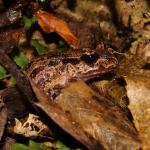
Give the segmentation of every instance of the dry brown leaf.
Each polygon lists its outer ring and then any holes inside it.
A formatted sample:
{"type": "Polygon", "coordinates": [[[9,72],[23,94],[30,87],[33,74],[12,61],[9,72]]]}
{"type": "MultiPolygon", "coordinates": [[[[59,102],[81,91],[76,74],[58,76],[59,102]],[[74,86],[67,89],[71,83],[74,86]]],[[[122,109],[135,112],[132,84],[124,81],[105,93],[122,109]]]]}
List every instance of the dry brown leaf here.
{"type": "Polygon", "coordinates": [[[2,150],[12,150],[12,145],[15,144],[16,140],[15,142],[15,139],[8,137],[4,140],[6,141],[4,142],[2,150]]]}
{"type": "Polygon", "coordinates": [[[143,40],[142,42],[142,40],[138,43],[137,52],[138,56],[139,56],[144,59],[147,63],[150,63],[150,41],[148,40],[143,40]]]}
{"type": "Polygon", "coordinates": [[[125,109],[126,111],[128,102],[127,99],[125,87],[120,84],[119,85],[119,80],[115,79],[117,80],[108,81],[110,80],[104,80],[96,82],[92,84],[94,88],[96,88],[100,94],[101,95],[102,95],[110,100],[110,102],[111,102],[116,105],[121,107],[124,111],[125,109]]]}
{"type": "Polygon", "coordinates": [[[68,113],[70,117],[74,120],[74,124],[75,124],[81,128],[87,135],[102,145],[104,149],[109,150],[120,150],[118,149],[134,150],[139,148],[138,138],[136,133],[131,123],[127,118],[123,112],[117,107],[108,102],[107,99],[104,98],[98,95],[88,86],[82,81],[78,81],[78,82],[73,83],[67,88],[62,90],[62,94],[59,96],[57,104],[61,107],[63,111],[68,113]]]}
{"type": "Polygon", "coordinates": [[[23,101],[23,98],[21,94],[18,89],[14,87],[9,87],[11,88],[7,88],[3,90],[0,92],[1,96],[2,99],[6,106],[7,110],[7,112],[8,116],[7,116],[9,121],[14,119],[15,118],[19,118],[24,116],[28,114],[29,113],[29,109],[25,104],[23,101]]]}
{"type": "Polygon", "coordinates": [[[5,50],[6,53],[10,53],[13,49],[15,47],[19,46],[25,42],[26,40],[25,30],[22,28],[17,28],[19,29],[14,29],[4,30],[0,31],[0,45],[1,49],[5,50]]]}
{"type": "Polygon", "coordinates": [[[147,1],[145,0],[128,1],[121,0],[117,0],[115,1],[115,5],[118,15],[118,21],[123,23],[124,26],[128,27],[129,23],[129,19],[131,19],[130,22],[130,24],[134,31],[140,30],[138,31],[142,32],[140,31],[143,27],[144,21],[143,12],[147,12],[149,9],[148,4],[147,6],[147,1]]]}
{"type": "Polygon", "coordinates": [[[93,150],[100,149],[104,149],[108,150],[112,149],[114,150],[121,149],[132,150],[139,149],[140,145],[139,144],[139,140],[136,132],[131,123],[126,116],[118,107],[108,103],[106,99],[100,96],[96,93],[86,84],[82,81],[78,81],[70,84],[67,88],[63,89],[59,97],[54,101],[49,100],[44,93],[41,92],[37,86],[31,81],[32,86],[34,90],[39,101],[34,104],[39,107],[55,122],[62,128],[78,140],[88,148],[93,150]]]}
{"type": "Polygon", "coordinates": [[[33,114],[29,114],[29,115],[26,121],[23,123],[19,120],[16,118],[15,119],[14,133],[24,135],[22,136],[29,137],[34,137],[43,136],[44,134],[49,132],[49,128],[38,118],[40,117],[33,114]]]}
{"type": "Polygon", "coordinates": [[[114,4],[112,3],[114,2],[110,1],[111,5],[108,5],[109,1],[103,0],[75,0],[71,1],[67,0],[53,0],[51,1],[50,2],[50,7],[53,8],[54,12],[59,15],[64,17],[64,19],[69,20],[69,23],[72,22],[71,24],[77,23],[79,24],[77,28],[72,27],[74,29],[70,31],[74,31],[73,33],[78,37],[80,41],[81,47],[85,47],[89,46],[89,43],[94,41],[97,42],[95,38],[96,38],[95,35],[99,37],[100,38],[99,42],[100,41],[102,40],[111,45],[113,45],[119,49],[119,50],[123,48],[126,42],[124,42],[124,38],[117,35],[117,29],[113,21],[113,17],[117,16],[113,16],[112,9],[111,11],[110,6],[114,4]],[[96,35],[92,34],[92,32],[96,29],[96,35]],[[90,31],[90,27],[93,30],[93,31],[90,31]],[[99,33],[97,32],[99,29],[99,33]],[[88,29],[87,27],[88,24],[88,29]],[[90,38],[91,35],[92,37],[90,38]],[[90,40],[91,38],[91,42],[90,41],[90,40]]]}
{"type": "Polygon", "coordinates": [[[6,107],[2,107],[4,108],[0,108],[1,109],[0,112],[0,119],[1,117],[0,122],[0,141],[2,137],[4,132],[5,126],[7,122],[7,112],[6,107]]]}
{"type": "Polygon", "coordinates": [[[55,32],[56,32],[70,44],[74,47],[78,47],[79,43],[79,40],[73,35],[68,26],[66,22],[50,13],[48,13],[42,10],[38,10],[35,14],[38,18],[38,24],[40,25],[44,32],[48,33],[55,32]]]}
{"type": "Polygon", "coordinates": [[[127,77],[126,79],[125,77],[127,84],[126,88],[127,90],[127,94],[129,98],[129,106],[128,106],[133,116],[134,122],[136,127],[139,132],[140,137],[142,142],[142,146],[143,150],[149,150],[150,148],[150,111],[150,79],[141,77],[127,77]]]}
{"type": "Polygon", "coordinates": [[[4,132],[5,126],[7,122],[7,110],[5,104],[3,102],[2,95],[1,97],[2,92],[0,90],[0,141],[2,137],[4,132]]]}
{"type": "Polygon", "coordinates": [[[119,66],[116,72],[116,73],[118,77],[137,76],[143,76],[141,77],[145,78],[143,77],[150,78],[150,70],[146,69],[143,69],[144,65],[146,65],[145,61],[140,57],[136,56],[138,55],[127,54],[128,53],[124,54],[124,57],[123,54],[120,58],[119,66]]]}

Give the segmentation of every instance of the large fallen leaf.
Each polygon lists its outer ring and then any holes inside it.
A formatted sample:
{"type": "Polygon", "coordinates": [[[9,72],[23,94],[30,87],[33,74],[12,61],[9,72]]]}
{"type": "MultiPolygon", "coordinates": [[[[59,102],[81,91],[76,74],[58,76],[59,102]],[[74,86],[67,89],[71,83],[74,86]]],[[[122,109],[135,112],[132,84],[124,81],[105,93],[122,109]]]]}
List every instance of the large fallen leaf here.
{"type": "Polygon", "coordinates": [[[137,129],[139,133],[140,137],[142,141],[142,144],[143,150],[149,150],[150,148],[150,81],[149,77],[148,79],[140,77],[127,77],[125,78],[127,83],[126,90],[127,88],[127,94],[129,98],[129,108],[133,116],[134,122],[137,129]]]}
{"type": "Polygon", "coordinates": [[[55,16],[50,13],[40,10],[38,10],[35,14],[37,17],[38,15],[38,24],[40,25],[44,32],[48,33],[55,32],[56,32],[70,44],[72,45],[70,46],[77,47],[79,44],[79,40],[73,35],[68,26],[66,22],[59,18],[55,16]]]}
{"type": "Polygon", "coordinates": [[[54,101],[52,101],[39,89],[37,85],[36,85],[31,81],[32,86],[35,93],[39,101],[34,103],[34,104],[42,109],[54,121],[62,128],[78,140],[88,148],[94,150],[102,149],[109,150],[116,150],[120,149],[133,150],[140,148],[140,143],[136,132],[134,128],[131,123],[123,112],[118,107],[107,102],[107,100],[96,93],[86,84],[82,81],[78,81],[70,84],[70,86],[62,90],[62,92],[58,98],[54,101]]]}

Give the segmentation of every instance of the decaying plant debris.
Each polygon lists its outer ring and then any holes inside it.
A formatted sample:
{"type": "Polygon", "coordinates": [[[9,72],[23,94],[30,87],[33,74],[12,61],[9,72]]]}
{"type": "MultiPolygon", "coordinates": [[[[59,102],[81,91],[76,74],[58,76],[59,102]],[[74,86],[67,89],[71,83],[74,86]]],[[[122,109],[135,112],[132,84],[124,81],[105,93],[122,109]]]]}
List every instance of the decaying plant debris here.
{"type": "Polygon", "coordinates": [[[0,135],[1,143],[0,148],[4,150],[11,149],[15,150],[20,147],[22,149],[64,149],[78,149],[76,148],[95,150],[136,150],[149,150],[150,148],[150,89],[150,2],[147,0],[94,0],[35,0],[14,0],[0,0],[0,118],[0,135]],[[59,140],[63,141],[66,145],[62,144],[59,140]]]}

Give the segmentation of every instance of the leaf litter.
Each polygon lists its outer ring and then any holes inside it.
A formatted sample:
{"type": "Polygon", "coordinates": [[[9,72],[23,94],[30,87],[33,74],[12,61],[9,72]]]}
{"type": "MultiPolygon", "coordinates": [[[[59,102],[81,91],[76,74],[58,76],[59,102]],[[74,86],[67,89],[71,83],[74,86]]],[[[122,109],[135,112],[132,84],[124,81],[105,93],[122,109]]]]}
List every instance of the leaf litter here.
{"type": "MultiPolygon", "coordinates": [[[[30,8],[31,14],[25,14],[20,23],[24,30],[12,27],[12,32],[9,28],[7,31],[7,26],[13,24],[17,24],[22,14],[15,16],[14,21],[10,22],[4,16],[7,11],[14,10],[16,14],[21,13],[17,10],[27,7],[28,0],[25,2],[18,0],[18,4],[11,5],[1,15],[0,28],[6,27],[4,32],[0,32],[0,46],[5,52],[1,53],[0,64],[0,78],[2,85],[1,89],[6,89],[6,91],[2,91],[0,96],[6,93],[6,97],[2,98],[3,101],[1,106],[0,115],[2,118],[0,124],[1,128],[0,135],[3,141],[8,138],[7,133],[14,139],[19,134],[9,129],[15,126],[10,127],[6,124],[8,119],[12,124],[16,117],[9,114],[16,114],[15,109],[7,105],[7,100],[11,100],[12,105],[15,97],[7,88],[9,88],[12,77],[15,77],[16,83],[23,93],[27,92],[25,96],[28,102],[24,107],[30,108],[40,118],[44,115],[38,112],[37,107],[44,111],[48,116],[48,118],[53,120],[57,125],[68,133],[81,143],[88,149],[138,149],[149,150],[150,144],[149,140],[150,130],[150,102],[149,98],[150,88],[149,45],[150,41],[149,26],[149,6],[146,0],[130,1],[122,1],[118,0],[114,3],[110,2],[86,0],[81,1],[77,0],[74,1],[54,0],[50,2],[46,1],[38,1],[35,3],[31,2],[30,8]],[[65,44],[59,41],[66,41],[70,47],[77,48],[83,48],[87,47],[94,48],[98,42],[104,42],[112,51],[118,59],[119,63],[118,67],[112,74],[102,77],[96,81],[90,81],[87,85],[82,81],[72,82],[68,87],[63,89],[61,94],[57,99],[57,103],[48,102],[47,97],[30,81],[32,87],[39,102],[31,101],[30,98],[33,99],[28,83],[24,87],[24,82],[28,82],[26,77],[18,71],[13,71],[15,67],[9,67],[4,57],[5,53],[12,57],[11,53],[14,51],[15,47],[19,48],[19,55],[13,54],[15,63],[23,70],[29,62],[28,55],[33,58],[39,55],[53,51],[64,51],[65,44]],[[31,37],[34,32],[34,27],[39,33],[37,39],[31,37]],[[52,8],[52,12],[48,12],[48,8],[52,8]],[[2,39],[8,37],[6,41],[2,39]],[[21,76],[24,76],[23,81],[21,76]],[[52,32],[56,33],[54,36],[52,32]],[[11,36],[16,34],[18,36],[11,36]],[[114,23],[114,17],[116,22],[114,23]]],[[[28,137],[29,144],[24,143],[24,141],[14,141],[13,150],[22,149],[40,149],[71,149],[65,145],[61,144],[53,134],[47,134],[55,131],[47,131],[46,137],[50,146],[49,148],[39,144],[44,138],[37,133],[34,139],[38,142],[31,141],[32,137],[28,137]],[[41,138],[39,143],[38,139],[41,138]]],[[[24,130],[22,120],[25,122],[25,115],[16,118],[16,123],[20,126],[16,126],[16,130],[21,129],[19,133],[24,137],[28,134],[20,133],[24,130]]],[[[19,111],[24,110],[28,114],[32,114],[23,108],[23,102],[19,111]]],[[[22,93],[16,93],[20,96],[16,99],[21,100],[22,93]]],[[[46,125],[51,129],[52,125],[46,122],[46,125]]],[[[25,128],[30,135],[30,129],[25,128]]],[[[33,117],[30,122],[34,121],[33,117]]],[[[16,91],[19,89],[13,89],[16,91]]]]}

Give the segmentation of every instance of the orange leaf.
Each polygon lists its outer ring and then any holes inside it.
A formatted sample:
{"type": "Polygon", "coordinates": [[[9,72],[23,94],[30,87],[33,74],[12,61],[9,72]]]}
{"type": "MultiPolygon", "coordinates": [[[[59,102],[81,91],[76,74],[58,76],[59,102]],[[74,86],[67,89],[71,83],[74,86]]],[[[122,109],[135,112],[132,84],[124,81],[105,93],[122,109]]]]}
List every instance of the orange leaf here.
{"type": "Polygon", "coordinates": [[[72,45],[70,46],[77,47],[79,44],[79,40],[73,35],[68,26],[66,22],[59,18],[58,18],[55,16],[42,10],[38,10],[35,14],[38,18],[38,24],[40,25],[44,32],[48,33],[52,32],[56,32],[57,33],[66,41],[70,44],[72,45]]]}

